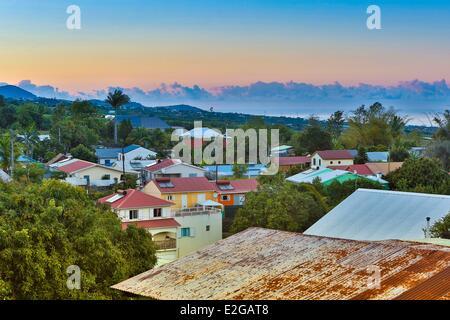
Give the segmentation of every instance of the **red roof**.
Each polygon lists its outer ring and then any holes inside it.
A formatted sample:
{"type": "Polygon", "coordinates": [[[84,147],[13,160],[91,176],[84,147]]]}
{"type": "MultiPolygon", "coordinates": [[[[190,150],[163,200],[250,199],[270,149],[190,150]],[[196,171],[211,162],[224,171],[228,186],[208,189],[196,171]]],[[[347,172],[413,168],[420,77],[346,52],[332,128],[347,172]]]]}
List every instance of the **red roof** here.
{"type": "Polygon", "coordinates": [[[69,164],[58,167],[57,170],[70,174],[71,173],[79,171],[79,170],[88,168],[96,166],[98,164],[83,160],[76,160],[76,161],[69,163],[69,164]]]}
{"type": "Polygon", "coordinates": [[[367,165],[363,164],[356,164],[352,165],[348,165],[332,166],[327,167],[334,170],[341,170],[348,171],[353,173],[356,171],[357,174],[362,175],[375,175],[374,173],[367,165]]]}
{"type": "Polygon", "coordinates": [[[165,218],[161,219],[157,219],[138,221],[123,222],[122,225],[122,229],[125,230],[128,226],[128,225],[132,224],[139,228],[147,229],[164,228],[168,228],[172,227],[176,228],[182,226],[173,218],[165,218]]]}
{"type": "Polygon", "coordinates": [[[258,187],[258,183],[256,179],[243,179],[239,180],[223,180],[215,182],[212,182],[215,186],[217,192],[221,194],[227,194],[246,193],[254,191],[256,191],[258,187]],[[224,185],[231,185],[233,189],[227,189],[225,190],[218,187],[224,185]]]}
{"type": "Polygon", "coordinates": [[[161,193],[171,193],[192,192],[211,191],[215,191],[215,186],[210,183],[207,178],[203,177],[193,177],[179,178],[167,177],[165,178],[158,178],[151,181],[157,186],[161,193]],[[166,186],[170,183],[170,187],[166,186]]]}
{"type": "Polygon", "coordinates": [[[353,159],[353,157],[351,153],[347,150],[324,150],[322,151],[318,151],[314,152],[317,153],[321,158],[325,160],[344,159],[353,159]]]}
{"type": "Polygon", "coordinates": [[[306,164],[311,162],[311,158],[307,156],[297,156],[293,157],[279,157],[279,165],[282,166],[288,166],[293,165],[306,164]]]}
{"type": "Polygon", "coordinates": [[[173,203],[169,201],[164,200],[154,196],[148,195],[140,191],[133,189],[128,189],[123,197],[119,198],[113,202],[108,202],[108,200],[116,196],[122,195],[120,193],[116,193],[102,198],[98,200],[98,202],[110,205],[114,209],[142,208],[153,207],[167,207],[173,205],[173,203]]]}
{"type": "Polygon", "coordinates": [[[173,159],[165,159],[160,162],[146,167],[145,170],[148,171],[152,172],[156,172],[162,169],[173,165],[179,163],[179,162],[173,159]]]}

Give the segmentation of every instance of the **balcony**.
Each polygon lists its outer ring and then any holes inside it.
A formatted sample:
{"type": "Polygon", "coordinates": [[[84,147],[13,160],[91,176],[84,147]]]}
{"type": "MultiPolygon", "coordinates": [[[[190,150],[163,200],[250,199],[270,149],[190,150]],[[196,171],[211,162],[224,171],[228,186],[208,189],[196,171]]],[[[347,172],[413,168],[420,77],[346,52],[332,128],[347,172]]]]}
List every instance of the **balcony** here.
{"type": "Polygon", "coordinates": [[[153,241],[156,247],[156,250],[167,250],[176,249],[176,239],[166,239],[168,240],[153,241]]]}
{"type": "Polygon", "coordinates": [[[222,213],[222,210],[218,208],[214,207],[206,206],[199,206],[197,207],[180,209],[172,211],[172,216],[175,217],[191,216],[209,214],[213,214],[222,213]]]}

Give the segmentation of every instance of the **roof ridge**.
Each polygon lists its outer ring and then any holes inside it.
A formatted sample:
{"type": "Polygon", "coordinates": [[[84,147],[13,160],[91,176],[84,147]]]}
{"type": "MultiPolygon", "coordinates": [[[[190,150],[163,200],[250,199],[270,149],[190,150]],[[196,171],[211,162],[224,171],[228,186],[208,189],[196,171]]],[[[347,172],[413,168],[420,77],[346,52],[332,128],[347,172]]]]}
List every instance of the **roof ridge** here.
{"type": "Polygon", "coordinates": [[[392,194],[405,196],[408,195],[412,196],[431,197],[447,199],[450,199],[450,195],[435,194],[421,193],[412,192],[398,191],[391,190],[371,189],[360,188],[356,191],[378,193],[392,194]]]}

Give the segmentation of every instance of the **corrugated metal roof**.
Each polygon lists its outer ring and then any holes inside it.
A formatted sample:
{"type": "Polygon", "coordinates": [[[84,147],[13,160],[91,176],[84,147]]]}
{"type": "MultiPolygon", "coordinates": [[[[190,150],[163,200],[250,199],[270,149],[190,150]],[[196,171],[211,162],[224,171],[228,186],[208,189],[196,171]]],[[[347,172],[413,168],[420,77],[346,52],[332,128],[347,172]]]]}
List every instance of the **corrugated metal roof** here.
{"type": "Polygon", "coordinates": [[[450,282],[441,280],[448,275],[450,257],[450,248],[433,245],[390,240],[379,242],[357,241],[311,236],[288,232],[256,228],[250,228],[194,253],[161,267],[146,272],[116,285],[112,288],[158,299],[346,299],[392,299],[405,297],[441,299],[449,299],[450,282]],[[374,267],[380,268],[380,286],[371,288],[374,267]]]}
{"type": "Polygon", "coordinates": [[[450,196],[391,191],[358,189],[351,195],[307,230],[304,234],[359,240],[376,240],[397,239],[408,240],[425,238],[424,230],[427,226],[426,218],[431,217],[430,225],[447,215],[450,211],[450,196]]]}

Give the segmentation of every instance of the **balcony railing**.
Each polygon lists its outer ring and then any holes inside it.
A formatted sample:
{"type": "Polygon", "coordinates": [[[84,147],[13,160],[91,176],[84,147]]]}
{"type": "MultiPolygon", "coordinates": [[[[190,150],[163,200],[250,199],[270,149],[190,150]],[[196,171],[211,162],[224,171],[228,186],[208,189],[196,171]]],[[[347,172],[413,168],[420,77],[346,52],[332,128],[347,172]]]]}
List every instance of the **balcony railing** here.
{"type": "Polygon", "coordinates": [[[172,211],[172,215],[176,217],[187,216],[209,214],[222,213],[221,209],[215,207],[207,206],[199,206],[197,207],[180,209],[172,211]]]}
{"type": "Polygon", "coordinates": [[[154,241],[157,250],[164,250],[175,249],[176,247],[176,239],[166,239],[168,240],[154,241]]]}

